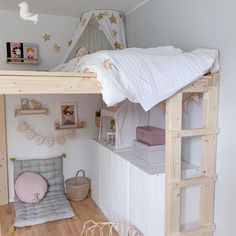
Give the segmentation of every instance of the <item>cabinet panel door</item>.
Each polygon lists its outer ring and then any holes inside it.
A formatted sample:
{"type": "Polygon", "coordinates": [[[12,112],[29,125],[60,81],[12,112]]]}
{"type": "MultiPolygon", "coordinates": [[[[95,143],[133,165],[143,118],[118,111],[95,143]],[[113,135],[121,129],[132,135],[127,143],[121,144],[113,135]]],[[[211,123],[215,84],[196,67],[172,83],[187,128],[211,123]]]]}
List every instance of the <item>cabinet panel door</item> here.
{"type": "Polygon", "coordinates": [[[136,167],[131,164],[130,163],[129,172],[129,191],[130,189],[129,196],[129,215],[130,223],[134,225],[142,231],[145,236],[149,236],[150,221],[149,216],[150,218],[150,193],[149,195],[150,187],[150,176],[136,167]]]}
{"type": "Polygon", "coordinates": [[[129,163],[116,154],[114,152],[113,155],[113,162],[112,183],[112,204],[113,202],[112,211],[112,219],[113,221],[124,222],[128,223],[129,213],[129,198],[128,200],[129,193],[128,195],[129,187],[129,163]]]}
{"type": "Polygon", "coordinates": [[[112,171],[113,173],[112,167],[112,163],[113,155],[111,151],[105,147],[101,145],[101,209],[108,219],[111,219],[112,217],[112,171]]]}
{"type": "Polygon", "coordinates": [[[150,236],[163,236],[164,234],[164,224],[165,216],[164,218],[165,210],[165,176],[166,175],[163,174],[156,176],[151,176],[151,186],[150,197],[151,195],[150,202],[151,202],[150,209],[150,236]]]}
{"type": "Polygon", "coordinates": [[[101,179],[100,172],[101,165],[100,167],[101,155],[101,145],[95,141],[93,139],[91,142],[91,149],[92,161],[91,165],[92,165],[91,184],[91,194],[92,198],[99,207],[100,207],[101,203],[100,205],[101,200],[100,198],[101,190],[100,192],[101,186],[100,187],[101,179]]]}

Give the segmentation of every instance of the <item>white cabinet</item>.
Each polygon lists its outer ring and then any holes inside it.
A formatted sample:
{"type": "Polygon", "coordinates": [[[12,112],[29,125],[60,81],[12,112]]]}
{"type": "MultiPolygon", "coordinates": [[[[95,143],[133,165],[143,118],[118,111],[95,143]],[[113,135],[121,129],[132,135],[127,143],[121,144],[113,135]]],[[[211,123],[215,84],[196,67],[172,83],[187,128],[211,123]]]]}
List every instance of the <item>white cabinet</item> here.
{"type": "Polygon", "coordinates": [[[129,213],[130,223],[137,226],[144,234],[145,235],[149,235],[149,224],[150,218],[149,220],[150,214],[149,216],[150,198],[149,194],[150,184],[150,176],[131,164],[129,170],[129,213]]]}
{"type": "Polygon", "coordinates": [[[112,198],[113,202],[112,207],[113,214],[111,219],[114,221],[123,222],[128,222],[129,218],[129,183],[128,181],[129,177],[128,170],[129,172],[129,163],[116,154],[114,152],[112,160],[113,161],[112,170],[112,187],[113,185],[112,192],[112,198]]]}
{"type": "Polygon", "coordinates": [[[97,143],[93,141],[91,143],[91,148],[92,164],[91,183],[91,194],[92,198],[99,207],[101,204],[101,164],[101,156],[100,151],[101,153],[102,146],[97,143]]]}
{"type": "MultiPolygon", "coordinates": [[[[96,203],[109,220],[133,224],[143,232],[144,236],[164,236],[164,223],[165,201],[165,174],[161,173],[157,175],[151,175],[137,167],[128,160],[121,157],[118,152],[115,152],[98,142],[93,140],[91,146],[93,150],[92,159],[92,197],[96,203]]],[[[182,218],[184,222],[192,223],[196,217],[196,212],[190,207],[193,205],[197,205],[198,199],[197,201],[198,191],[193,189],[184,194],[184,199],[188,198],[186,202],[182,204],[183,206],[183,213],[182,218]]],[[[196,174],[196,170],[188,170],[187,173],[188,177],[192,177],[196,174]]]]}
{"type": "Polygon", "coordinates": [[[113,158],[112,157],[112,152],[102,146],[100,161],[101,165],[101,203],[100,207],[103,211],[109,220],[110,219],[112,218],[112,194],[113,190],[112,181],[112,174],[113,170],[112,165],[113,158]]]}

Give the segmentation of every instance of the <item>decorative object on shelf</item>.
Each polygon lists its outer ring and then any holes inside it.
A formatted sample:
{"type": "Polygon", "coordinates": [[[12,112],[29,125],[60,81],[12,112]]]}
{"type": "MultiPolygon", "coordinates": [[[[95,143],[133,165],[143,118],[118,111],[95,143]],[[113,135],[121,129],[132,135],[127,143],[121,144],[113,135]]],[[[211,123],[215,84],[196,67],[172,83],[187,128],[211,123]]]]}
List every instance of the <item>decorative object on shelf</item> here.
{"type": "Polygon", "coordinates": [[[51,35],[50,35],[46,33],[42,36],[42,37],[45,42],[52,40],[51,39],[51,35]]]}
{"type": "Polygon", "coordinates": [[[40,61],[38,55],[38,45],[33,43],[12,42],[11,42],[7,42],[6,44],[7,50],[7,63],[14,64],[39,64],[40,61]]]}
{"type": "Polygon", "coordinates": [[[41,103],[34,100],[30,100],[30,109],[38,110],[41,109],[42,106],[41,103]]]}
{"type": "Polygon", "coordinates": [[[24,110],[29,110],[30,108],[30,100],[27,98],[22,98],[21,101],[21,109],[24,110]]]}
{"type": "Polygon", "coordinates": [[[127,100],[115,106],[109,108],[104,106],[101,110],[101,123],[99,131],[99,140],[107,143],[113,146],[117,149],[126,148],[132,147],[133,141],[136,137],[135,132],[137,126],[142,126],[148,124],[149,118],[148,113],[143,110],[139,104],[132,103],[127,100]]]}
{"type": "Polygon", "coordinates": [[[33,16],[33,14],[29,12],[29,6],[27,2],[22,2],[18,4],[18,5],[20,9],[20,15],[21,19],[28,21],[32,21],[35,24],[37,24],[38,20],[38,14],[34,14],[33,16]]]}
{"type": "Polygon", "coordinates": [[[74,127],[78,126],[78,121],[77,114],[76,103],[64,103],[60,104],[60,125],[63,126],[67,126],[71,127],[76,126],[74,127]]]}
{"type": "Polygon", "coordinates": [[[15,109],[15,116],[20,115],[38,115],[43,114],[47,115],[48,113],[48,109],[46,108],[42,108],[42,104],[39,102],[35,100],[31,100],[27,98],[22,98],[21,101],[21,109],[15,109]]]}
{"type": "MultiPolygon", "coordinates": [[[[34,141],[37,145],[41,145],[43,144],[48,147],[52,147],[54,144],[55,143],[59,145],[63,145],[65,142],[67,137],[69,140],[75,139],[75,130],[71,129],[66,130],[64,135],[57,136],[55,137],[51,136],[45,137],[36,133],[33,129],[30,128],[26,122],[20,122],[17,127],[17,131],[20,132],[24,133],[26,138],[30,140],[34,140],[34,141]]],[[[83,123],[83,125],[85,125],[84,121],[79,124],[83,123]]]]}
{"type": "Polygon", "coordinates": [[[61,48],[58,44],[54,44],[53,49],[54,52],[59,53],[60,53],[61,48]]]}

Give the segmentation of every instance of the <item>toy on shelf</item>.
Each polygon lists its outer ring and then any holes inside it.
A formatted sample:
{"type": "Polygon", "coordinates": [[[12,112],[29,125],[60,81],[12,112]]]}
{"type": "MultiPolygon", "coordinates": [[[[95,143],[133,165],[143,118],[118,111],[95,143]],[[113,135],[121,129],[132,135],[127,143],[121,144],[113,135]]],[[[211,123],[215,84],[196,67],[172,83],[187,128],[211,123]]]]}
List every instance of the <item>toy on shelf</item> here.
{"type": "Polygon", "coordinates": [[[116,106],[107,108],[103,108],[101,111],[101,122],[99,134],[99,140],[106,142],[118,149],[123,148],[132,147],[133,140],[136,138],[136,126],[148,125],[148,113],[143,110],[139,104],[135,104],[128,101],[124,101],[116,106]]]}

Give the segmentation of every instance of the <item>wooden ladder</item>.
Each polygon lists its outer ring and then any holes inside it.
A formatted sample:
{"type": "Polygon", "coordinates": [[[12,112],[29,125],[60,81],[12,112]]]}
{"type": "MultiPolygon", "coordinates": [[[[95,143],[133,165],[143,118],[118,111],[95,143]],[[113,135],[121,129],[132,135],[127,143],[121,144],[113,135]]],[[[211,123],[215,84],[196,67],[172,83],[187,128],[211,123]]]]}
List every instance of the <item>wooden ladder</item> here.
{"type": "Polygon", "coordinates": [[[212,236],[215,227],[214,222],[214,198],[216,175],[216,156],[218,125],[218,88],[219,74],[215,73],[204,77],[183,89],[167,100],[166,105],[166,162],[165,166],[166,180],[166,192],[165,215],[165,236],[212,236]],[[201,164],[200,168],[202,176],[189,179],[182,179],[181,174],[181,148],[182,138],[187,137],[197,137],[197,136],[201,137],[201,164]],[[181,190],[193,186],[200,186],[200,193],[199,222],[198,227],[187,231],[182,231],[181,226],[181,190]],[[185,130],[182,129],[182,99],[184,93],[203,93],[203,102],[202,119],[203,123],[202,128],[197,129],[185,130]]]}

